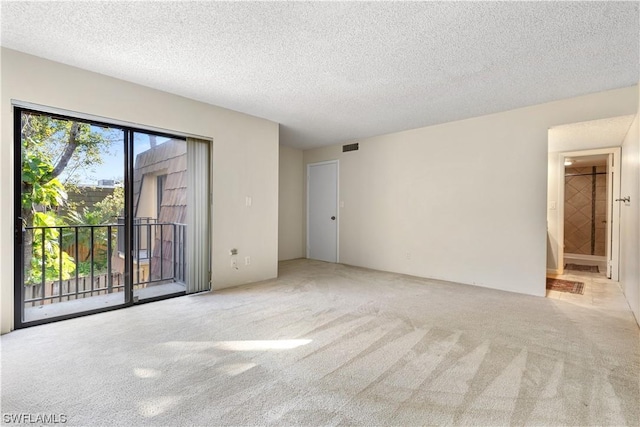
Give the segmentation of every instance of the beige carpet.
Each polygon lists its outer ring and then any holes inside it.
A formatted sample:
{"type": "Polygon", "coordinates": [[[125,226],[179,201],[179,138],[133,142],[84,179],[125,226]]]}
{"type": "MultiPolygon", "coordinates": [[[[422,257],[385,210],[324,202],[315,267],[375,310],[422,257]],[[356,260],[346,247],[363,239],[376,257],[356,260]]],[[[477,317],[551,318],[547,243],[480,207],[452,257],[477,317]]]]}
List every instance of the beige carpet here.
{"type": "Polygon", "coordinates": [[[209,294],[185,297],[13,332],[2,337],[2,414],[64,413],[70,425],[452,425],[640,425],[640,349],[638,328],[629,312],[589,309],[562,301],[520,295],[312,261],[298,260],[280,264],[280,279],[209,294]]]}

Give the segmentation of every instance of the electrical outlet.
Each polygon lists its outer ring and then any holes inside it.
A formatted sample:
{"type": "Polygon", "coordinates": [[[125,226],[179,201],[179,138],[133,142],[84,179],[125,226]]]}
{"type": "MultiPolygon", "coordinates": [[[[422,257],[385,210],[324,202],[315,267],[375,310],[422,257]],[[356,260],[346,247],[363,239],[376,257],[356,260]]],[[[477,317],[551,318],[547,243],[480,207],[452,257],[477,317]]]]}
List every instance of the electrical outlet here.
{"type": "Polygon", "coordinates": [[[238,267],[237,260],[236,258],[232,258],[231,263],[231,268],[236,269],[237,271],[238,267]]]}
{"type": "Polygon", "coordinates": [[[250,256],[246,256],[245,259],[245,265],[250,265],[251,263],[251,258],[250,256]]]}
{"type": "Polygon", "coordinates": [[[405,256],[407,260],[410,260],[411,258],[411,252],[406,252],[405,256]]]}

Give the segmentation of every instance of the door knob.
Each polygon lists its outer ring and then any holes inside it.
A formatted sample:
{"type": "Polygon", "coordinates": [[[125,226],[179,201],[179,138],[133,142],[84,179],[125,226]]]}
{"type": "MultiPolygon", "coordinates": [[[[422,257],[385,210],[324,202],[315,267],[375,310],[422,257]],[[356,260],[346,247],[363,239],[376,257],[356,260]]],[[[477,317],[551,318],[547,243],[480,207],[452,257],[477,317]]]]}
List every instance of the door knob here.
{"type": "Polygon", "coordinates": [[[331,220],[335,220],[337,218],[335,216],[331,216],[331,220]]]}

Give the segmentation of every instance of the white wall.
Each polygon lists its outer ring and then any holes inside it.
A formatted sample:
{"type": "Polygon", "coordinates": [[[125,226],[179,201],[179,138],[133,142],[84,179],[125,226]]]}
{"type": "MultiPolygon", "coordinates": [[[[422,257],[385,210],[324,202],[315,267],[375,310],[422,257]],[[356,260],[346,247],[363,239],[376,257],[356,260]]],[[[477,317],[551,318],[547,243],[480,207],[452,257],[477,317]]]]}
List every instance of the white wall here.
{"type": "Polygon", "coordinates": [[[340,158],[340,195],[345,207],[341,209],[340,234],[340,262],[348,264],[541,296],[545,294],[546,248],[547,164],[548,160],[547,135],[549,128],[556,125],[631,114],[637,109],[637,90],[635,86],[445,124],[359,140],[360,151],[342,153],[339,146],[304,151],[304,164],[340,158]]]}
{"type": "MultiPolygon", "coordinates": [[[[621,176],[621,197],[630,196],[630,203],[621,203],[620,218],[621,234],[620,263],[620,283],[638,324],[640,325],[640,200],[640,125],[637,115],[622,145],[621,176]]],[[[640,92],[638,96],[639,101],[638,110],[640,116],[640,92]]]]}
{"type": "Polygon", "coordinates": [[[2,142],[0,146],[0,204],[4,207],[0,211],[0,254],[1,330],[6,333],[13,326],[13,177],[14,161],[11,99],[75,111],[211,138],[213,142],[213,288],[217,289],[275,277],[277,273],[278,209],[278,155],[279,129],[276,123],[188,99],[3,48],[1,52],[1,108],[2,142]],[[229,248],[238,248],[240,257],[251,256],[251,265],[239,264],[240,270],[230,269],[229,248]],[[252,207],[245,207],[245,196],[253,197],[252,207]]]}
{"type": "Polygon", "coordinates": [[[548,201],[547,208],[548,212],[547,217],[547,271],[551,273],[557,273],[558,269],[558,258],[559,246],[558,241],[559,225],[561,220],[559,216],[560,207],[559,204],[559,186],[558,171],[560,159],[559,152],[549,152],[548,159],[547,197],[548,201]]]}
{"type": "Polygon", "coordinates": [[[278,256],[279,260],[286,260],[304,257],[302,236],[303,232],[303,187],[304,181],[303,174],[303,155],[301,150],[285,146],[280,146],[279,175],[279,211],[278,256]]]}

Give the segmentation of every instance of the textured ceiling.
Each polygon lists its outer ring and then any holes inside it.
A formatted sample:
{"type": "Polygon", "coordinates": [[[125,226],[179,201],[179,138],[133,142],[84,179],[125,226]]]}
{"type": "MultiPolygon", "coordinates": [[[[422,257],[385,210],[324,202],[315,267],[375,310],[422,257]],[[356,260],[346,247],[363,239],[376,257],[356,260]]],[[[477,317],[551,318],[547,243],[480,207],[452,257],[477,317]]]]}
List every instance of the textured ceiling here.
{"type": "Polygon", "coordinates": [[[639,21],[638,2],[318,2],[113,2],[2,2],[1,42],[3,46],[261,117],[281,123],[281,143],[301,148],[307,148],[456,120],[574,96],[638,84],[639,21]]]}
{"type": "Polygon", "coordinates": [[[549,152],[574,151],[606,147],[620,146],[628,132],[635,116],[633,115],[623,116],[603,119],[570,124],[554,127],[550,129],[548,134],[549,148],[549,152]]]}

